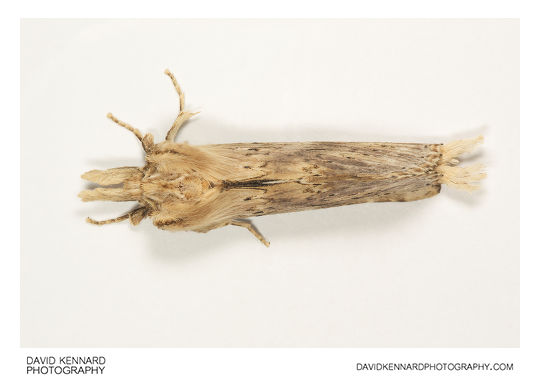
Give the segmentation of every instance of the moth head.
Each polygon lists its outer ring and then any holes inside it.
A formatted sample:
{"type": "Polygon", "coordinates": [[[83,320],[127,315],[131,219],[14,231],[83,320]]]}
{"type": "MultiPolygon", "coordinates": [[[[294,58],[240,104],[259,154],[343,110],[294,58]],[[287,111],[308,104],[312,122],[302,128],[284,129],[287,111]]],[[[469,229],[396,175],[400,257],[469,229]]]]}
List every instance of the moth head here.
{"type": "Polygon", "coordinates": [[[86,218],[88,222],[99,225],[122,221],[128,218],[132,224],[136,225],[148,215],[150,209],[148,205],[142,202],[141,182],[143,175],[142,169],[135,167],[120,167],[103,170],[94,170],[84,173],[81,177],[86,180],[90,181],[102,186],[91,189],[81,191],[78,196],[84,201],[139,201],[140,205],[126,214],[116,218],[104,221],[96,221],[90,218],[86,218]]]}
{"type": "MultiPolygon", "coordinates": [[[[87,217],[88,222],[99,225],[111,223],[129,219],[132,224],[136,225],[156,208],[151,197],[146,197],[144,193],[152,195],[154,183],[150,182],[143,183],[143,177],[150,175],[155,166],[150,165],[148,172],[144,168],[130,167],[122,167],[103,170],[93,170],[83,174],[82,178],[102,186],[80,192],[79,197],[84,201],[93,201],[97,200],[110,201],[139,201],[139,206],[127,213],[119,217],[104,221],[96,221],[87,217]]],[[[184,110],[184,95],[173,74],[168,69],[164,72],[170,78],[179,97],[179,113],[173,124],[166,135],[166,142],[161,143],[161,145],[173,142],[181,126],[197,113],[184,110]]],[[[133,133],[140,142],[147,157],[156,150],[159,144],[154,144],[154,140],[151,134],[142,135],[140,131],[129,124],[120,120],[108,112],[107,117],[115,123],[133,133]]],[[[173,193],[173,196],[183,196],[187,198],[198,190],[196,181],[191,183],[187,181],[173,193]]],[[[162,189],[158,189],[158,194],[168,194],[162,189]]]]}

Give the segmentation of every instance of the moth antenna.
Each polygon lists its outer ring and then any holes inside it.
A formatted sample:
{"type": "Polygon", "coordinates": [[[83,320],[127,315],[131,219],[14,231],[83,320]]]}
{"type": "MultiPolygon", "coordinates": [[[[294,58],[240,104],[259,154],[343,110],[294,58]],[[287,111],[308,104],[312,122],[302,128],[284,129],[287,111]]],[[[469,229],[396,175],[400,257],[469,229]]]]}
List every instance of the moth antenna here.
{"type": "Polygon", "coordinates": [[[167,133],[166,138],[167,141],[174,141],[180,129],[184,124],[187,121],[193,116],[200,112],[190,112],[184,111],[185,105],[185,97],[174,75],[166,68],[165,73],[171,80],[174,86],[179,97],[179,113],[173,124],[167,133]]]}
{"type": "Polygon", "coordinates": [[[164,73],[168,76],[169,76],[177,93],[179,97],[179,113],[180,113],[184,110],[185,104],[185,97],[175,77],[170,71],[169,69],[165,69],[164,73]]]}
{"type": "Polygon", "coordinates": [[[125,128],[130,131],[142,142],[143,137],[140,131],[129,124],[118,119],[111,113],[110,112],[107,114],[107,118],[111,119],[112,121],[120,126],[125,128]]]}
{"type": "Polygon", "coordinates": [[[109,112],[106,117],[110,119],[115,123],[133,133],[141,143],[145,151],[148,152],[153,144],[153,138],[151,134],[147,134],[143,137],[140,131],[129,124],[118,119],[113,114],[109,112]]]}
{"type": "Polygon", "coordinates": [[[188,112],[182,111],[178,116],[171,127],[166,136],[166,140],[169,141],[174,141],[179,131],[183,124],[187,121],[193,116],[199,113],[200,112],[188,112]]]}

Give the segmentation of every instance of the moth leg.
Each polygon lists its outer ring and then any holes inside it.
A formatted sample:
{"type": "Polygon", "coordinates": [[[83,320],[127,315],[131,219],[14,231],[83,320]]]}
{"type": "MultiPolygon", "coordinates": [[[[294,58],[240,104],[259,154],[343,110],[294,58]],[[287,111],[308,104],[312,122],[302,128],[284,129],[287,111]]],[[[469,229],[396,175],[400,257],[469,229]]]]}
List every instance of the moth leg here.
{"type": "Polygon", "coordinates": [[[146,217],[147,213],[147,207],[139,207],[127,213],[116,218],[101,221],[97,221],[89,217],[85,220],[89,223],[97,225],[101,225],[113,223],[120,222],[129,218],[132,225],[136,225],[140,223],[140,221],[146,217]]]}
{"type": "Polygon", "coordinates": [[[168,77],[169,76],[174,86],[179,97],[179,113],[176,119],[171,127],[167,133],[166,138],[167,141],[173,141],[178,133],[183,124],[199,112],[188,112],[184,110],[185,106],[185,97],[176,79],[172,73],[166,68],[165,73],[168,77]]]}
{"type": "Polygon", "coordinates": [[[89,223],[97,225],[101,225],[119,222],[125,220],[129,218],[130,214],[131,213],[127,213],[127,214],[120,216],[116,218],[100,221],[93,220],[92,218],[88,217],[87,217],[86,221],[89,223]]]}
{"type": "Polygon", "coordinates": [[[271,244],[267,241],[265,239],[260,232],[258,232],[256,228],[253,225],[251,221],[247,220],[234,220],[229,224],[236,226],[238,226],[246,228],[258,239],[267,247],[271,244]]]}
{"type": "Polygon", "coordinates": [[[115,123],[133,133],[142,144],[144,151],[148,152],[150,148],[153,144],[153,138],[151,134],[148,134],[143,137],[143,136],[139,130],[133,127],[129,124],[118,119],[110,113],[108,113],[107,116],[110,119],[115,123]]]}

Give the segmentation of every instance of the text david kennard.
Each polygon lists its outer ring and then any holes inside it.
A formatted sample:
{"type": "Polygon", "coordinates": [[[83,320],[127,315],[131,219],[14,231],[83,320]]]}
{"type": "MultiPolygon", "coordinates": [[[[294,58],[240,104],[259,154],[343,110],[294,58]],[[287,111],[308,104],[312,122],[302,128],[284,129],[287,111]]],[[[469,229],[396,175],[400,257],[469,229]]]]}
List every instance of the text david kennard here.
{"type": "Polygon", "coordinates": [[[27,374],[103,374],[105,367],[106,360],[104,356],[27,356],[26,363],[27,368],[26,371],[27,374]]]}

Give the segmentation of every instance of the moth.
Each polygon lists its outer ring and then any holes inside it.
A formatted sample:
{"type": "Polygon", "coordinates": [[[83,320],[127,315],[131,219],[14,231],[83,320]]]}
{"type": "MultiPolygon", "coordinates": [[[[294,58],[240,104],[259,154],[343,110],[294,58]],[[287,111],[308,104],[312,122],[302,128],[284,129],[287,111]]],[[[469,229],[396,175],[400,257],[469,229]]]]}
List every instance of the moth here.
{"type": "Polygon", "coordinates": [[[151,134],[142,135],[139,130],[109,114],[108,118],[133,133],[140,142],[145,153],[145,165],[141,167],[121,167],[103,170],[93,170],[83,174],[82,178],[102,186],[81,191],[78,196],[84,201],[137,201],[139,206],[119,217],[102,221],[86,218],[89,223],[103,225],[128,219],[135,226],[147,217],[152,219],[154,225],[164,230],[205,232],[228,225],[246,228],[265,245],[270,245],[248,218],[257,216],[333,207],[369,202],[413,201],[431,197],[439,193],[443,184],[466,190],[478,188],[477,182],[486,176],[481,165],[458,167],[458,156],[472,150],[483,138],[454,141],[448,144],[331,142],[247,143],[194,146],[174,141],[181,127],[196,113],[185,110],[185,96],[173,74],[168,69],[164,73],[169,76],[179,97],[179,113],[162,142],[156,144],[151,134]]]}

